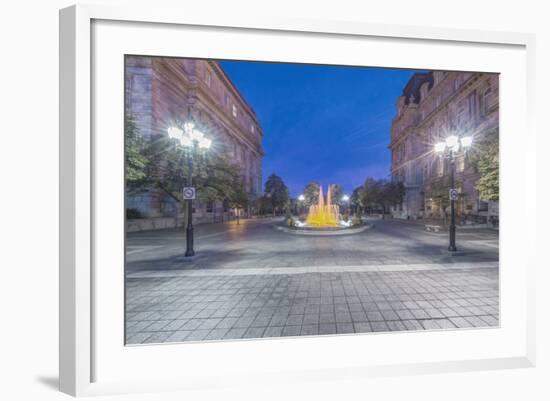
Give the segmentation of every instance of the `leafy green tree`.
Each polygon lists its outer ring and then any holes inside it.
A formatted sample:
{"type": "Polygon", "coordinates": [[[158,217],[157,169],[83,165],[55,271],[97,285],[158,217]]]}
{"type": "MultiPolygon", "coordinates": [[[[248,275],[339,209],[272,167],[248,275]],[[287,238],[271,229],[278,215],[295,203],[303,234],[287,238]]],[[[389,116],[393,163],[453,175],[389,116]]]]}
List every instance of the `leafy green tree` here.
{"type": "Polygon", "coordinates": [[[127,186],[131,189],[142,186],[146,179],[146,171],[148,163],[148,159],[146,155],[146,142],[139,133],[135,123],[131,117],[126,117],[125,124],[125,146],[126,168],[126,176],[127,186]]]}
{"type": "Polygon", "coordinates": [[[387,212],[390,206],[396,206],[402,204],[405,193],[405,189],[402,182],[389,181],[380,181],[380,198],[379,202],[381,203],[384,213],[387,212]]]}
{"type": "MultiPolygon", "coordinates": [[[[439,209],[440,215],[445,218],[445,225],[447,222],[447,211],[450,205],[449,191],[451,187],[450,175],[449,174],[436,178],[431,181],[426,196],[432,199],[432,208],[439,209]]],[[[455,188],[460,188],[463,183],[460,177],[455,177],[455,188]]],[[[461,202],[455,203],[457,209],[457,213],[460,213],[459,206],[461,202]]]]}
{"type": "Polygon", "coordinates": [[[264,215],[270,213],[272,213],[271,204],[270,200],[264,194],[256,199],[256,207],[260,215],[264,215]]]}
{"type": "Polygon", "coordinates": [[[310,207],[310,206],[318,203],[319,197],[320,185],[317,181],[313,181],[309,183],[308,183],[305,188],[303,194],[305,199],[304,199],[303,203],[306,209],[310,207]]]}
{"type": "Polygon", "coordinates": [[[494,130],[486,134],[485,138],[474,147],[471,157],[471,161],[476,171],[480,173],[480,177],[476,184],[476,188],[479,193],[480,198],[485,201],[499,201],[499,145],[498,130],[494,130]]]}
{"type": "Polygon", "coordinates": [[[356,214],[362,215],[365,205],[362,201],[366,198],[363,192],[365,187],[361,186],[360,187],[356,187],[352,192],[351,196],[350,197],[350,204],[356,214]]]}
{"type": "MultiPolygon", "coordinates": [[[[233,184],[233,187],[227,199],[228,199],[230,207],[238,209],[247,209],[250,201],[245,189],[243,181],[239,179],[236,179],[233,184]]],[[[240,224],[240,216],[237,212],[237,224],[240,224]]]]}
{"type": "Polygon", "coordinates": [[[402,203],[405,193],[405,189],[402,183],[384,180],[382,179],[378,180],[368,177],[362,186],[355,189],[352,194],[351,199],[352,204],[357,205],[360,209],[367,208],[371,210],[381,210],[384,214],[388,211],[390,206],[394,206],[402,203]]]}
{"type": "Polygon", "coordinates": [[[363,184],[363,188],[361,192],[362,198],[362,202],[365,208],[372,210],[381,208],[382,202],[382,188],[381,181],[371,178],[367,178],[363,184]]]}
{"type": "Polygon", "coordinates": [[[188,181],[189,165],[189,158],[192,158],[192,185],[196,188],[198,198],[203,201],[221,201],[232,198],[235,190],[243,185],[240,167],[231,163],[222,156],[223,152],[207,154],[199,150],[187,150],[177,146],[171,139],[163,136],[151,141],[146,149],[146,154],[149,161],[147,165],[146,175],[147,179],[146,185],[159,188],[178,202],[182,202],[182,189],[185,185],[189,185],[188,181]]]}
{"type": "Polygon", "coordinates": [[[273,214],[288,206],[289,198],[288,188],[280,177],[272,173],[268,178],[265,185],[265,196],[268,198],[272,208],[273,214]]]}
{"type": "Polygon", "coordinates": [[[337,205],[341,206],[345,203],[342,201],[343,193],[343,189],[341,185],[337,184],[333,184],[331,187],[331,196],[333,204],[337,204],[337,205]]]}

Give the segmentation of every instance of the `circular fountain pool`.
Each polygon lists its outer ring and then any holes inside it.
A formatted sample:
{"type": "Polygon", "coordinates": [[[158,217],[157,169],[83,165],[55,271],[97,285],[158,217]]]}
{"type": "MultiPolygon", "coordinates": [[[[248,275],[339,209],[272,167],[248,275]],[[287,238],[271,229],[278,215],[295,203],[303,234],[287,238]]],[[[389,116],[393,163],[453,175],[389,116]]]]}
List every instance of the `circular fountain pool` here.
{"type": "Polygon", "coordinates": [[[326,202],[321,186],[319,190],[318,204],[310,206],[306,221],[301,221],[298,219],[290,218],[290,222],[286,218],[284,224],[274,226],[280,230],[289,233],[303,235],[339,235],[356,234],[365,231],[373,226],[362,222],[354,225],[351,220],[344,220],[340,218],[339,206],[332,203],[331,194],[331,185],[327,191],[326,202]]]}

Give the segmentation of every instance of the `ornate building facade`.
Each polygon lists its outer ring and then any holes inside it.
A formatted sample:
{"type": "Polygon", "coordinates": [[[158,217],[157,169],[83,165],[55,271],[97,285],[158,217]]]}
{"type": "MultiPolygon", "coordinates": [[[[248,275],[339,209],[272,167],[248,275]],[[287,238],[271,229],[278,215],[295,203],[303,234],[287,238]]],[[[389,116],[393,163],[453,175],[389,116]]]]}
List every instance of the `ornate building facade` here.
{"type": "MultiPolygon", "coordinates": [[[[433,145],[449,134],[470,135],[474,137],[474,145],[490,132],[498,132],[499,124],[499,75],[490,73],[432,71],[424,73],[416,73],[410,78],[397,102],[397,114],[392,121],[390,146],[391,154],[391,178],[403,183],[405,187],[405,196],[402,205],[394,210],[394,216],[406,218],[439,218],[444,217],[448,207],[447,193],[450,164],[433,153],[433,145]]],[[[460,194],[457,206],[459,218],[473,220],[484,220],[498,216],[498,202],[481,200],[475,185],[480,177],[467,156],[456,158],[455,169],[456,185],[460,194]]]]}
{"type": "MultiPolygon", "coordinates": [[[[240,167],[245,188],[252,201],[261,193],[262,177],[262,130],[255,113],[217,62],[210,60],[136,56],[126,56],[125,65],[125,103],[126,115],[131,117],[140,135],[147,139],[160,135],[167,135],[167,128],[176,121],[184,122],[192,117],[211,140],[214,151],[218,152],[240,167]]],[[[152,189],[127,197],[127,207],[139,211],[146,222],[129,221],[128,231],[141,229],[173,227],[182,223],[183,219],[178,215],[176,202],[169,196],[158,190],[152,189]]],[[[223,220],[236,212],[231,210],[222,202],[201,202],[200,195],[194,205],[194,219],[198,222],[210,222],[223,220]]]]}

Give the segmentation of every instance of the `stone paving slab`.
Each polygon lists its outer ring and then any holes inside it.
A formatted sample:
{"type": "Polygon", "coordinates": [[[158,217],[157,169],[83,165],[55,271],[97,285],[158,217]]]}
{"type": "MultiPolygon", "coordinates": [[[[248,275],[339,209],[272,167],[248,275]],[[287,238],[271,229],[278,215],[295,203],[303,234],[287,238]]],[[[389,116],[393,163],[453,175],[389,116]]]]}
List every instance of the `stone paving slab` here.
{"type": "Polygon", "coordinates": [[[259,269],[253,273],[226,271],[197,272],[193,271],[147,272],[135,272],[127,276],[126,341],[128,345],[175,342],[211,341],[289,336],[326,335],[413,330],[435,330],[479,327],[498,327],[499,321],[498,266],[484,262],[476,265],[446,267],[441,264],[404,269],[384,270],[337,266],[330,269],[292,271],[273,269],[259,269]]]}

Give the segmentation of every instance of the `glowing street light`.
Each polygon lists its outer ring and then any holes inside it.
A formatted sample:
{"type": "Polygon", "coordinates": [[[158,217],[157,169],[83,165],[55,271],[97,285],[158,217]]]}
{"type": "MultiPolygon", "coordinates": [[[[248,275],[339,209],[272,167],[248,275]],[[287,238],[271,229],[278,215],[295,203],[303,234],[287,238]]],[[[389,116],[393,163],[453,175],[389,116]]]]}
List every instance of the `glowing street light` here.
{"type": "Polygon", "coordinates": [[[451,135],[443,141],[438,142],[434,144],[434,152],[437,154],[442,154],[447,151],[454,153],[456,153],[461,150],[465,151],[472,146],[473,142],[473,136],[468,136],[460,137],[453,135],[451,135]]]}
{"type": "Polygon", "coordinates": [[[468,148],[472,145],[473,141],[473,137],[471,136],[461,137],[461,143],[462,147],[467,148],[468,148]]]}
{"type": "Polygon", "coordinates": [[[172,126],[167,129],[168,134],[171,139],[175,139],[183,148],[188,148],[196,146],[202,149],[209,149],[211,145],[212,141],[204,136],[202,132],[196,128],[193,122],[188,122],[183,125],[183,130],[177,126],[172,126]]]}
{"type": "Polygon", "coordinates": [[[304,212],[304,205],[305,199],[306,199],[304,194],[300,194],[297,199],[298,199],[298,213],[300,214],[304,212]]]}
{"type": "Polygon", "coordinates": [[[440,153],[444,152],[446,147],[446,143],[444,142],[439,142],[434,145],[434,151],[439,154],[440,153]]]}
{"type": "MultiPolygon", "coordinates": [[[[187,187],[192,188],[193,157],[197,153],[197,149],[208,150],[211,146],[212,140],[205,137],[203,133],[197,129],[192,121],[184,123],[183,129],[177,126],[172,126],[167,129],[168,136],[185,149],[190,150],[187,154],[188,156],[188,168],[187,187]]],[[[195,255],[194,248],[194,232],[192,220],[192,196],[186,196],[184,191],[184,198],[187,204],[187,217],[188,221],[186,231],[186,248],[185,257],[191,257],[195,255]]],[[[194,194],[194,189],[191,188],[191,193],[194,194]]]]}
{"type": "Polygon", "coordinates": [[[457,191],[455,188],[455,157],[460,152],[464,154],[471,146],[473,142],[473,136],[467,136],[459,137],[455,135],[450,135],[443,141],[434,144],[434,152],[441,156],[449,159],[451,167],[451,180],[449,193],[451,208],[451,220],[449,228],[449,241],[448,252],[457,252],[456,243],[456,238],[455,205],[457,191]]]}
{"type": "Polygon", "coordinates": [[[349,195],[345,194],[341,197],[341,201],[345,203],[346,204],[345,209],[346,213],[349,213],[349,203],[350,199],[349,195]]]}

